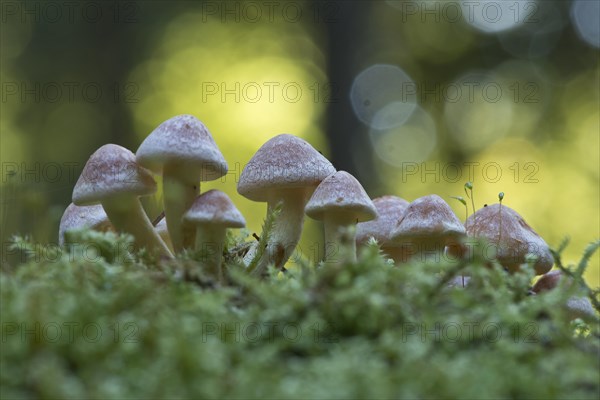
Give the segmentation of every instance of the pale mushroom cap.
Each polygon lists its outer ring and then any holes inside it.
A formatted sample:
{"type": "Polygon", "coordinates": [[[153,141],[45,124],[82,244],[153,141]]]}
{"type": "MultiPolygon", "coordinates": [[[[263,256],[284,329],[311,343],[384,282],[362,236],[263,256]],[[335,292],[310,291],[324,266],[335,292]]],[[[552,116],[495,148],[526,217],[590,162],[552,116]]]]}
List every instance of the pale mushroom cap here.
{"type": "Polygon", "coordinates": [[[226,174],[228,170],[227,163],[206,126],[202,122],[192,115],[179,115],[168,120],[159,125],[143,142],[138,149],[136,155],[138,163],[157,174],[161,174],[165,163],[175,163],[183,166],[200,181],[214,180],[226,174]]]}
{"type": "Polygon", "coordinates": [[[135,156],[132,152],[125,148],[114,144],[108,144],[101,147],[90,156],[74,188],[72,198],[73,203],[79,206],[98,204],[102,201],[123,196],[143,196],[153,194],[156,190],[156,184],[150,172],[136,163],[135,156]]]}
{"type": "Polygon", "coordinates": [[[339,171],[334,174],[327,177],[320,183],[307,204],[305,208],[305,213],[310,217],[317,220],[323,220],[326,214],[344,215],[358,222],[366,221],[374,219],[377,215],[377,211],[373,203],[358,180],[350,174],[344,171],[339,171]]]}
{"type": "Polygon", "coordinates": [[[64,242],[64,235],[66,231],[77,229],[89,228],[97,230],[104,231],[111,229],[112,226],[102,206],[98,205],[80,207],[72,203],[71,202],[64,212],[59,225],[59,243],[61,246],[64,242]]]}
{"type": "Polygon", "coordinates": [[[405,213],[396,226],[392,235],[395,240],[401,240],[422,237],[459,237],[465,235],[465,228],[447,203],[440,197],[436,195],[429,195],[417,199],[410,203],[406,209],[405,213]]]}
{"type": "Polygon", "coordinates": [[[211,224],[223,226],[230,228],[243,228],[246,224],[245,219],[226,194],[218,190],[210,190],[197,197],[192,205],[183,218],[186,222],[194,224],[211,224]]]}
{"type": "Polygon", "coordinates": [[[306,188],[312,191],[326,177],[336,172],[332,164],[308,143],[302,139],[289,134],[280,134],[267,141],[254,155],[242,171],[237,189],[239,193],[250,200],[263,202],[268,200],[270,191],[286,189],[306,188]]]}
{"type": "Polygon", "coordinates": [[[480,209],[468,218],[465,224],[468,236],[484,238],[497,246],[497,259],[504,266],[510,270],[516,270],[520,264],[525,263],[525,258],[528,253],[535,254],[538,258],[534,266],[537,274],[544,274],[550,270],[554,262],[553,257],[546,242],[534,231],[518,213],[505,205],[494,204],[480,209]]]}
{"type": "Polygon", "coordinates": [[[374,220],[359,223],[356,227],[356,242],[361,243],[367,242],[372,237],[380,244],[386,243],[392,240],[392,233],[397,224],[404,214],[409,204],[409,202],[399,197],[388,195],[373,199],[372,201],[377,211],[378,215],[374,220]]]}
{"type": "Polygon", "coordinates": [[[585,319],[590,317],[594,317],[596,313],[592,304],[589,298],[585,297],[581,297],[573,296],[568,299],[566,303],[566,307],[569,312],[571,318],[581,318],[585,319]]]}

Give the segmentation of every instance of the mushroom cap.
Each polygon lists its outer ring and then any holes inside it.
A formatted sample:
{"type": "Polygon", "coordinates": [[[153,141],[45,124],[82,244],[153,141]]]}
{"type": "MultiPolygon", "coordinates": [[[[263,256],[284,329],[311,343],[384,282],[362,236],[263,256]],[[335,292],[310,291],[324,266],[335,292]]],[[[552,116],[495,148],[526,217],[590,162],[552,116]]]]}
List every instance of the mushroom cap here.
{"type": "Polygon", "coordinates": [[[546,291],[553,289],[557,286],[559,282],[562,277],[562,274],[560,270],[555,270],[548,272],[540,277],[533,286],[532,289],[533,292],[538,293],[546,291]]]}
{"type": "Polygon", "coordinates": [[[123,196],[143,196],[153,194],[156,190],[156,184],[150,172],[136,163],[135,155],[126,148],[113,144],[108,144],[101,147],[92,154],[86,164],[73,190],[72,199],[73,203],[79,206],[98,204],[102,201],[123,196]]]}
{"type": "Polygon", "coordinates": [[[245,219],[226,194],[218,190],[210,190],[197,197],[190,208],[183,217],[186,222],[196,225],[200,224],[205,225],[211,224],[218,225],[230,228],[243,228],[246,224],[245,219]]]}
{"type": "Polygon", "coordinates": [[[443,237],[459,237],[465,235],[465,228],[447,203],[440,197],[434,194],[422,197],[415,200],[409,204],[403,216],[397,224],[392,234],[393,240],[408,240],[416,238],[429,237],[433,239],[443,237]]]}
{"type": "Polygon", "coordinates": [[[383,244],[392,240],[392,233],[394,228],[403,215],[409,204],[409,202],[399,197],[388,195],[373,199],[372,201],[377,211],[378,215],[374,220],[359,223],[356,227],[356,242],[361,243],[367,242],[372,236],[378,243],[383,244]]]}
{"type": "Polygon", "coordinates": [[[112,229],[112,225],[109,220],[102,206],[98,205],[80,207],[72,203],[71,202],[62,215],[59,227],[59,245],[64,244],[64,235],[66,231],[77,229],[90,228],[95,230],[104,231],[112,229]]]}
{"type": "Polygon", "coordinates": [[[326,214],[334,214],[347,217],[360,222],[371,220],[377,217],[377,211],[373,203],[358,180],[350,174],[344,171],[338,171],[324,179],[318,186],[305,207],[305,213],[310,217],[317,220],[323,220],[326,214]]]}
{"type": "Polygon", "coordinates": [[[324,178],[336,172],[334,166],[306,141],[290,134],[281,134],[268,140],[254,155],[242,171],[237,189],[241,195],[251,200],[262,202],[267,201],[272,190],[306,188],[312,191],[324,178]]]}
{"type": "Polygon", "coordinates": [[[161,174],[166,163],[174,163],[183,167],[189,175],[194,176],[189,180],[194,182],[214,180],[226,174],[228,170],[227,163],[206,126],[193,115],[179,115],[165,121],[150,133],[138,148],[136,155],[137,162],[157,174],[161,174]]]}
{"type": "Polygon", "coordinates": [[[525,258],[528,253],[535,254],[538,258],[534,266],[535,271],[538,275],[546,273],[552,268],[554,260],[547,244],[525,221],[516,211],[504,205],[494,204],[480,209],[469,217],[465,223],[468,236],[484,238],[496,246],[497,253],[496,257],[500,263],[511,271],[515,271],[525,262],[525,258]]]}
{"type": "Polygon", "coordinates": [[[590,299],[586,297],[573,296],[568,299],[567,298],[566,307],[569,313],[571,319],[579,318],[586,319],[595,316],[595,311],[590,299]]]}

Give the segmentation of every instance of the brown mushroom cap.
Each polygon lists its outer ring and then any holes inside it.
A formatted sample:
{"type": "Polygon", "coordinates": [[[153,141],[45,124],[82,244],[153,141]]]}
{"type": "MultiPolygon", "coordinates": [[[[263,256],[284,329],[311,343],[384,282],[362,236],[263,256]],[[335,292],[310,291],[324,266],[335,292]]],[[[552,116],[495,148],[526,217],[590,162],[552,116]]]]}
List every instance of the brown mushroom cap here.
{"type": "Polygon", "coordinates": [[[553,289],[557,286],[559,282],[562,277],[562,274],[560,270],[553,270],[541,276],[536,282],[532,288],[532,292],[538,293],[546,291],[553,289]]]}
{"type": "Polygon", "coordinates": [[[138,149],[136,155],[138,163],[157,174],[161,174],[165,163],[175,163],[190,171],[190,176],[199,177],[201,181],[205,181],[217,179],[227,173],[228,169],[227,163],[206,126],[193,115],[178,115],[160,124],[143,142],[138,149]]]}
{"type": "Polygon", "coordinates": [[[230,228],[243,228],[246,224],[245,219],[226,194],[218,190],[210,190],[197,197],[191,207],[183,217],[186,222],[194,224],[211,224],[218,225],[230,228]]]}
{"type": "Polygon", "coordinates": [[[410,203],[406,209],[404,215],[397,224],[392,235],[394,239],[400,241],[418,238],[428,237],[433,239],[442,237],[455,238],[465,235],[465,228],[447,203],[440,197],[436,195],[429,195],[417,199],[410,203]]]}
{"type": "Polygon", "coordinates": [[[250,200],[262,202],[267,201],[271,190],[293,189],[305,187],[313,189],[326,177],[336,172],[332,164],[308,143],[302,139],[289,134],[280,134],[267,141],[254,155],[242,171],[237,189],[239,193],[250,200]]]}
{"type": "Polygon", "coordinates": [[[543,274],[549,271],[552,267],[554,260],[547,244],[525,221],[518,213],[505,205],[494,204],[480,209],[469,217],[465,223],[468,236],[484,238],[497,247],[496,257],[500,263],[511,271],[516,271],[525,261],[526,254],[535,254],[538,258],[534,266],[537,275],[543,274]]]}
{"type": "Polygon", "coordinates": [[[101,147],[90,156],[74,188],[72,198],[73,203],[79,206],[98,204],[102,201],[123,196],[143,196],[153,194],[156,190],[156,184],[150,172],[136,163],[135,155],[126,148],[113,144],[108,144],[101,147]]]}
{"type": "Polygon", "coordinates": [[[64,236],[66,231],[77,229],[89,228],[100,231],[105,231],[113,229],[111,224],[102,206],[98,205],[80,207],[72,203],[71,202],[64,212],[59,225],[59,243],[61,246],[64,242],[64,236]]]}
{"type": "Polygon", "coordinates": [[[388,195],[373,199],[372,201],[377,211],[378,215],[374,220],[359,223],[356,227],[356,239],[357,243],[366,243],[372,236],[378,243],[383,244],[392,240],[392,232],[395,227],[404,214],[409,204],[409,202],[399,197],[388,195]]]}
{"type": "Polygon", "coordinates": [[[323,220],[326,214],[344,215],[358,222],[373,220],[377,215],[377,211],[373,203],[360,183],[350,174],[344,171],[339,171],[334,174],[327,177],[319,184],[305,208],[305,213],[310,217],[317,220],[323,220]]]}

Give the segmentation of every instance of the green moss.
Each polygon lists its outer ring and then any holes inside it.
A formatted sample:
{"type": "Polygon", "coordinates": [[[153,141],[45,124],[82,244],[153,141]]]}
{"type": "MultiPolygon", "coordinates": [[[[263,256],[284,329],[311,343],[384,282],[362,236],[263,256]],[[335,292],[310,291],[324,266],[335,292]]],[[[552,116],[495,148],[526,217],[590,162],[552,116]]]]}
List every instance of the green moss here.
{"type": "MultiPolygon", "coordinates": [[[[515,275],[484,267],[483,259],[464,264],[448,262],[433,264],[413,263],[400,268],[389,265],[374,245],[364,249],[357,262],[338,267],[314,269],[308,265],[262,280],[248,276],[235,257],[228,257],[229,284],[221,286],[205,274],[192,253],[165,263],[141,253],[134,258],[126,250],[132,241],[130,237],[79,231],[70,243],[89,243],[86,252],[79,246],[44,251],[20,239],[15,246],[28,252],[30,260],[16,266],[3,265],[0,277],[1,301],[2,349],[0,358],[1,398],[308,398],[503,398],[597,398],[600,392],[599,375],[600,333],[597,319],[570,321],[563,305],[569,296],[590,294],[588,288],[574,286],[528,297],[531,269],[515,275]],[[469,288],[448,288],[446,283],[460,272],[472,276],[469,288]]],[[[228,249],[240,248],[234,237],[229,238],[228,249]]],[[[568,269],[576,277],[583,273],[583,268],[568,269]]]]}

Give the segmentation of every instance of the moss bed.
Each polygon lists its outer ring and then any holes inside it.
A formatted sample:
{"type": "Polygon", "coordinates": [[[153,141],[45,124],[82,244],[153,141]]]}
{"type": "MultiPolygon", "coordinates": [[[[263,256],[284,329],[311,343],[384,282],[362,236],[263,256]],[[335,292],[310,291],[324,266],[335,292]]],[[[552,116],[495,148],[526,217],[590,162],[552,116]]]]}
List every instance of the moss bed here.
{"type": "MultiPolygon", "coordinates": [[[[586,287],[581,277],[587,261],[599,243],[591,245],[578,266],[562,266],[558,249],[555,256],[559,268],[573,275],[580,285],[563,285],[554,290],[534,296],[529,294],[533,272],[526,265],[521,272],[510,275],[498,267],[484,268],[485,261],[414,263],[395,268],[373,244],[361,249],[357,262],[319,268],[303,263],[285,273],[273,272],[263,281],[248,275],[235,257],[227,257],[227,284],[220,285],[206,276],[195,254],[185,254],[172,261],[159,262],[143,252],[133,256],[124,249],[131,246],[131,237],[87,231],[74,233],[73,243],[87,243],[67,249],[39,247],[17,238],[14,246],[27,256],[20,265],[3,265],[0,276],[2,340],[0,371],[2,398],[471,398],[598,398],[600,394],[600,333],[597,317],[571,320],[563,304],[572,295],[590,296],[597,306],[597,293],[586,287]],[[448,287],[448,282],[462,273],[472,276],[468,287],[448,287]]],[[[241,238],[229,237],[228,249],[236,247],[241,238]]]]}

